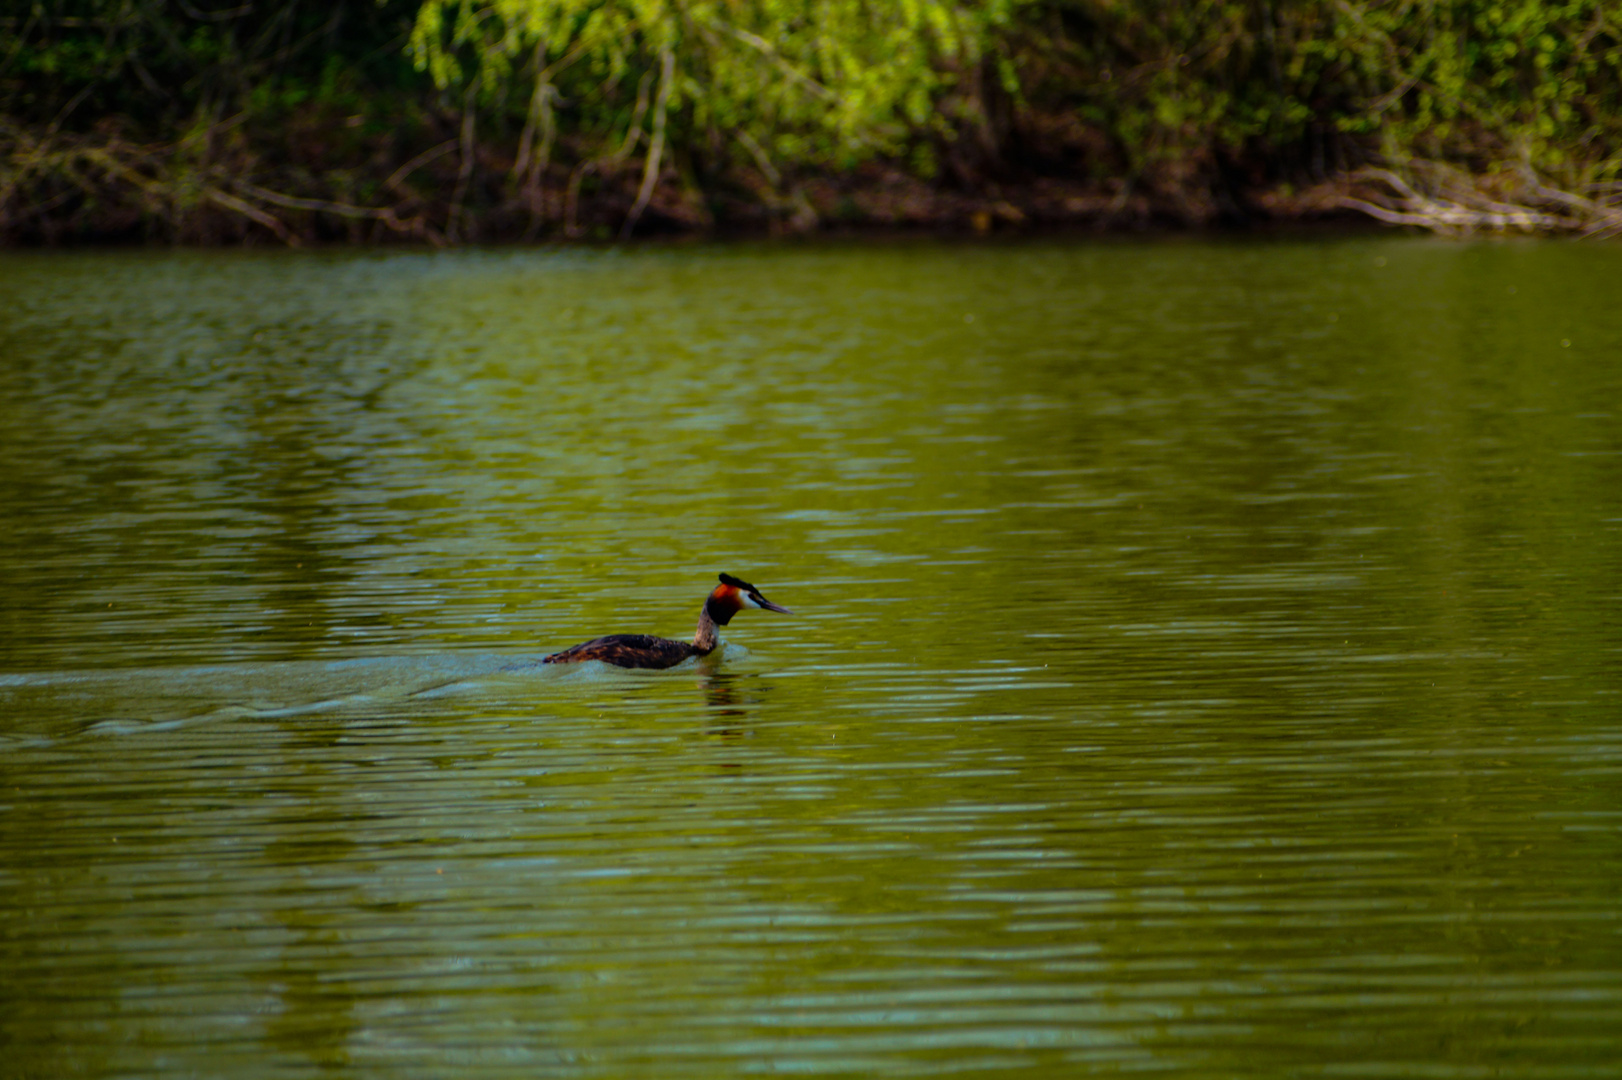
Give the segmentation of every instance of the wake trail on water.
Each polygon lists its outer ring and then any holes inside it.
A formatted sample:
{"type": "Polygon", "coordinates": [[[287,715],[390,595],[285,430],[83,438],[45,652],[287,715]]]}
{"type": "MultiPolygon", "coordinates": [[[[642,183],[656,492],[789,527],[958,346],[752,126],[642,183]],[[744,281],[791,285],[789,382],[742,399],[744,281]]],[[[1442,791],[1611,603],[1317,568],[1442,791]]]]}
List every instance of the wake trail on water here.
{"type": "Polygon", "coordinates": [[[0,710],[9,720],[0,723],[0,742],[54,741],[68,734],[107,736],[170,730],[189,725],[232,720],[277,720],[409,710],[410,703],[487,692],[518,684],[528,687],[558,679],[537,655],[438,655],[323,661],[283,661],[135,669],[58,671],[0,674],[0,710]]]}

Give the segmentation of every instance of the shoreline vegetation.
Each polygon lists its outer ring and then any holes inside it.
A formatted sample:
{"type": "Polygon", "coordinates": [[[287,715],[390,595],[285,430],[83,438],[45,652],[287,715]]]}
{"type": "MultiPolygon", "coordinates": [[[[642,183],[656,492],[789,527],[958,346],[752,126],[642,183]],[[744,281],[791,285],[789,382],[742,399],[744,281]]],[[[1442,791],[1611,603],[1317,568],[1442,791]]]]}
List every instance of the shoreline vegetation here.
{"type": "Polygon", "coordinates": [[[1364,221],[1443,232],[1622,236],[1622,10],[1598,0],[554,0],[0,0],[0,244],[483,243],[910,229],[987,233],[1058,227],[1128,230],[1364,221]]]}

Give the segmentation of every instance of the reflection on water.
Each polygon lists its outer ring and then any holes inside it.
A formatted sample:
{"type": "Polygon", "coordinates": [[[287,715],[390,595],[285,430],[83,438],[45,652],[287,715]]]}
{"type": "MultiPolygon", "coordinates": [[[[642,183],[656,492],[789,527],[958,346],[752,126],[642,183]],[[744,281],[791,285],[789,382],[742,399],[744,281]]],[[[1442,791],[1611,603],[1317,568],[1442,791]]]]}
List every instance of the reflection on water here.
{"type": "Polygon", "coordinates": [[[625,253],[5,255],[0,266],[0,1075],[714,1076],[773,1070],[842,1075],[1154,1070],[1169,1075],[1610,1076],[1622,1054],[1622,714],[1616,584],[1622,567],[1622,320],[1612,299],[1622,254],[1608,247],[1383,240],[1322,243],[695,249],[625,253]],[[800,615],[734,620],[722,660],[659,673],[539,666],[540,655],[606,631],[685,636],[720,570],[743,575],[800,615]]]}

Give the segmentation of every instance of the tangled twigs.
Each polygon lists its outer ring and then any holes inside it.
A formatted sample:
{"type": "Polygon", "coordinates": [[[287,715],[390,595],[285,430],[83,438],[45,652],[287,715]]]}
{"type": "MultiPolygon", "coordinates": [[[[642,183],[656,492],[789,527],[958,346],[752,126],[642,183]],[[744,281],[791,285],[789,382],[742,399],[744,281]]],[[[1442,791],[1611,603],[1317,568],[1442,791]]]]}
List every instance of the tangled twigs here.
{"type": "Polygon", "coordinates": [[[1347,176],[1348,190],[1337,198],[1336,205],[1364,213],[1390,224],[1418,226],[1442,233],[1466,233],[1481,231],[1563,232],[1598,237],[1622,234],[1622,200],[1614,190],[1607,197],[1591,198],[1544,184],[1529,167],[1484,177],[1472,176],[1438,162],[1411,161],[1404,167],[1407,177],[1392,169],[1365,168],[1347,176]]]}
{"type": "Polygon", "coordinates": [[[168,220],[175,200],[162,175],[161,162],[151,153],[112,134],[96,136],[63,136],[49,130],[38,136],[27,129],[0,119],[0,234],[10,234],[38,223],[48,223],[56,211],[67,205],[118,202],[145,216],[168,220]]]}
{"type": "Polygon", "coordinates": [[[445,240],[420,214],[405,216],[403,208],[419,202],[401,183],[405,175],[441,153],[439,146],[415,158],[391,176],[388,185],[402,201],[390,206],[360,206],[336,199],[295,196],[255,184],[244,178],[265,168],[252,154],[239,150],[219,158],[208,153],[210,138],[193,135],[173,143],[146,145],[130,141],[111,129],[69,136],[50,131],[40,134],[0,118],[0,239],[67,234],[105,235],[145,222],[175,236],[216,235],[232,218],[252,223],[292,247],[314,234],[312,218],[300,227],[276,210],[288,210],[352,220],[368,220],[393,233],[439,245],[445,240]],[[216,211],[210,226],[208,208],[216,211]]]}

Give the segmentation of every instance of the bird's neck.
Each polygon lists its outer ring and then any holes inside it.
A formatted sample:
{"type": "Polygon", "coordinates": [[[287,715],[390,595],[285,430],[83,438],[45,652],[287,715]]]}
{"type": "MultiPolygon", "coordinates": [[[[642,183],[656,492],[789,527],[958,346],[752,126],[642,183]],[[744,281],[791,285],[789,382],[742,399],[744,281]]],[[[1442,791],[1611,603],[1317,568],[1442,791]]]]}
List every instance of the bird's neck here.
{"type": "Polygon", "coordinates": [[[736,608],[713,595],[707,598],[702,609],[693,643],[699,654],[706,654],[714,650],[720,643],[719,627],[725,626],[736,612],[736,608]]]}
{"type": "Polygon", "coordinates": [[[701,613],[693,640],[693,645],[699,654],[709,654],[720,644],[719,628],[716,621],[712,618],[707,604],[701,613]]]}

